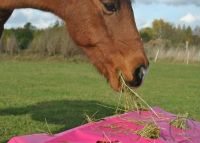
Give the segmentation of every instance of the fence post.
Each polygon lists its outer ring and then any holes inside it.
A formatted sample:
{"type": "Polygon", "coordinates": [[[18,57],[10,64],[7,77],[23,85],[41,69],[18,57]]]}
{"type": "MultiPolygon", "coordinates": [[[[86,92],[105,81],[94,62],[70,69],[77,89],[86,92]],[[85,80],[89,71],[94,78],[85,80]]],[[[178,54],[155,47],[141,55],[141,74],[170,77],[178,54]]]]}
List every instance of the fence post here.
{"type": "Polygon", "coordinates": [[[189,63],[189,59],[190,55],[189,48],[189,41],[186,41],[186,52],[187,56],[186,57],[186,62],[188,66],[189,63]]]}
{"type": "Polygon", "coordinates": [[[159,55],[160,49],[158,48],[154,61],[156,63],[159,55]]]}
{"type": "Polygon", "coordinates": [[[199,52],[198,60],[200,63],[200,50],[199,52]]]}
{"type": "Polygon", "coordinates": [[[180,51],[178,47],[176,51],[177,53],[177,58],[176,56],[175,60],[179,61],[180,55],[180,51]]]}

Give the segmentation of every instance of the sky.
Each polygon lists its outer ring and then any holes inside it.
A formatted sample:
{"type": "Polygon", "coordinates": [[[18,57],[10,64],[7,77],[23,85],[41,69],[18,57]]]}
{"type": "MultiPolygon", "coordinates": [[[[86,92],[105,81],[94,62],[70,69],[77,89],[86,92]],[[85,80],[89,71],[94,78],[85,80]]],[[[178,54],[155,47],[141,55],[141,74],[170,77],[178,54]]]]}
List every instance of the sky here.
{"type": "MultiPolygon", "coordinates": [[[[136,23],[139,29],[146,27],[151,26],[152,21],[156,19],[161,19],[161,18],[175,25],[175,26],[180,24],[181,25],[186,24],[184,25],[189,25],[193,28],[198,25],[200,26],[200,0],[135,0],[135,2],[133,5],[136,23]]],[[[17,27],[22,27],[25,23],[30,22],[34,25],[39,28],[45,28],[54,23],[59,18],[54,15],[50,13],[44,12],[38,11],[40,10],[26,9],[22,9],[20,10],[15,10],[8,22],[7,22],[5,26],[6,28],[17,27]]]]}

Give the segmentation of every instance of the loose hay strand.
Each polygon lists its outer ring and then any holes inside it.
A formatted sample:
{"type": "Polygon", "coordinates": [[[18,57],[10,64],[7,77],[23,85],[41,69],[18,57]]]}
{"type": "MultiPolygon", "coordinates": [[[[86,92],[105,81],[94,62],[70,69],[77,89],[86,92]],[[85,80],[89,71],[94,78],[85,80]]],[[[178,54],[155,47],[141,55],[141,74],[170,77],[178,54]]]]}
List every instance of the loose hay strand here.
{"type": "Polygon", "coordinates": [[[53,135],[50,129],[46,118],[45,119],[45,124],[48,130],[48,134],[51,135],[53,135]]]}
{"type": "Polygon", "coordinates": [[[95,115],[99,112],[98,111],[96,112],[91,116],[89,116],[89,115],[85,113],[84,116],[85,114],[85,120],[89,123],[93,123],[97,121],[97,119],[95,119],[95,115]]]}
{"type": "Polygon", "coordinates": [[[120,110],[121,112],[120,104],[122,97],[122,91],[121,89],[118,101],[116,110],[115,111],[116,115],[119,111],[120,110]]]}

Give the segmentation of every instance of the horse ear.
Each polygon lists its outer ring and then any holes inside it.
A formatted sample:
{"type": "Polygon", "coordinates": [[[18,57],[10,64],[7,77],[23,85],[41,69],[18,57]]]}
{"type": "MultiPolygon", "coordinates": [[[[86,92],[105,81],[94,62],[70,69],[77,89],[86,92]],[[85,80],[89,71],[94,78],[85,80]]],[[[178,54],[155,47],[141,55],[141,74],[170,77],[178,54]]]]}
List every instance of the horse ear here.
{"type": "Polygon", "coordinates": [[[14,10],[0,10],[0,39],[2,34],[2,33],[4,29],[4,25],[11,15],[13,11],[14,10]]]}

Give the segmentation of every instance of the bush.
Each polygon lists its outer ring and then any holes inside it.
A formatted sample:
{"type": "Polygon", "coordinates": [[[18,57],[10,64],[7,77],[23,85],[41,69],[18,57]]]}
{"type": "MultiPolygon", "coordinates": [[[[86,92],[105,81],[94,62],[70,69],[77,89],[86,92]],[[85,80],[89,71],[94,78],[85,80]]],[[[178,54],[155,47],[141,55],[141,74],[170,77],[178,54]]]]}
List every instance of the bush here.
{"type": "Polygon", "coordinates": [[[83,55],[83,53],[81,49],[77,46],[74,43],[71,39],[66,30],[64,27],[53,27],[55,28],[50,28],[43,30],[36,36],[35,37],[29,46],[29,47],[27,51],[29,53],[35,54],[39,54],[44,56],[48,55],[49,56],[62,55],[66,58],[70,58],[75,56],[78,55],[83,55]]]}
{"type": "Polygon", "coordinates": [[[19,51],[19,47],[15,36],[13,35],[12,35],[8,37],[5,37],[1,40],[0,45],[0,52],[2,53],[6,53],[10,55],[17,54],[19,51]]]}

